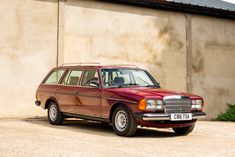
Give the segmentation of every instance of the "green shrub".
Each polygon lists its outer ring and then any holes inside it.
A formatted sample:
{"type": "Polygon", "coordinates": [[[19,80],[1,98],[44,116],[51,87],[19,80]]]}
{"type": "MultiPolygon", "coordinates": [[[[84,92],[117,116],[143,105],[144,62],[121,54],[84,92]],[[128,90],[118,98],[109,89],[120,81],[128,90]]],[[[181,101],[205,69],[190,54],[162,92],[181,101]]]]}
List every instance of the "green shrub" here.
{"type": "Polygon", "coordinates": [[[234,121],[235,123],[235,105],[227,104],[228,106],[228,108],[226,112],[224,113],[219,114],[217,118],[214,120],[225,121],[234,121]]]}

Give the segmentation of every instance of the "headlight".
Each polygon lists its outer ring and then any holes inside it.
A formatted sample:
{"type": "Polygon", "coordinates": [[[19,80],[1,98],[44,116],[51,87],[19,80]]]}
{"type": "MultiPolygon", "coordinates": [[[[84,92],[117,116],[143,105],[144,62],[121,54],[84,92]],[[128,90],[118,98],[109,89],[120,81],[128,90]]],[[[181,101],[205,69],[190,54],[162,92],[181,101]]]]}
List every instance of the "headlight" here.
{"type": "Polygon", "coordinates": [[[192,100],[192,104],[191,108],[194,109],[202,109],[203,102],[201,101],[203,100],[192,100]]]}
{"type": "Polygon", "coordinates": [[[154,112],[158,110],[163,110],[163,102],[162,100],[152,99],[144,99],[140,101],[139,105],[139,109],[145,111],[150,111],[154,112]]]}
{"type": "Polygon", "coordinates": [[[156,109],[156,100],[147,100],[146,103],[146,111],[155,111],[156,109]]]}

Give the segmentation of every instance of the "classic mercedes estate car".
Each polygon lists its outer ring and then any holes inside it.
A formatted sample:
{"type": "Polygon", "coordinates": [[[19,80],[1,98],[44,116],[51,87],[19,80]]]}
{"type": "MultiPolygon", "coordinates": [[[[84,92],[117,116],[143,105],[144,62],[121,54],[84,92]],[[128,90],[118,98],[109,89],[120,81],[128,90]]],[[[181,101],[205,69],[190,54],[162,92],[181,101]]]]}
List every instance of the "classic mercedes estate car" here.
{"type": "Polygon", "coordinates": [[[35,104],[42,107],[44,109],[48,109],[48,119],[51,124],[56,125],[62,124],[65,118],[69,118],[70,117],[104,122],[111,123],[116,134],[122,136],[133,136],[137,130],[137,126],[164,128],[172,128],[176,134],[180,134],[181,135],[190,133],[193,130],[196,120],[207,115],[203,111],[202,113],[204,103],[202,97],[188,93],[178,92],[161,89],[159,83],[146,71],[135,66],[123,65],[118,65],[102,66],[98,64],[79,63],[77,64],[65,64],[51,70],[39,86],[36,92],[36,99],[35,104]]]}

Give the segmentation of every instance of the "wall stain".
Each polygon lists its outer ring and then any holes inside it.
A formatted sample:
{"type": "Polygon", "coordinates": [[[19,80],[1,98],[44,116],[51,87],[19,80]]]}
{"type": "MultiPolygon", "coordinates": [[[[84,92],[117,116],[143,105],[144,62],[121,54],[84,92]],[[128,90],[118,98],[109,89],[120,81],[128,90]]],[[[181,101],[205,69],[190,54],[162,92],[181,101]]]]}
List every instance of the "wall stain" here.
{"type": "Polygon", "coordinates": [[[145,42],[144,41],[143,45],[145,49],[146,49],[148,53],[147,55],[148,55],[146,59],[146,62],[149,63],[160,66],[162,65],[160,61],[159,51],[158,53],[157,51],[154,47],[153,43],[145,42]]]}
{"type": "Polygon", "coordinates": [[[17,7],[17,9],[15,11],[16,24],[18,29],[17,30],[15,33],[14,39],[10,40],[13,42],[13,47],[17,49],[20,48],[22,39],[23,32],[23,28],[24,24],[23,17],[22,18],[20,7],[17,7]]]}
{"type": "Polygon", "coordinates": [[[197,32],[200,32],[201,34],[205,32],[205,28],[203,27],[198,27],[197,32]]]}
{"type": "Polygon", "coordinates": [[[235,42],[233,43],[225,42],[221,42],[217,40],[210,40],[205,43],[205,48],[218,47],[220,47],[232,49],[234,50],[235,48],[235,42]]]}
{"type": "Polygon", "coordinates": [[[196,53],[194,57],[193,56],[193,61],[192,68],[195,73],[198,73],[203,71],[204,65],[204,61],[202,57],[202,56],[199,51],[196,51],[196,53]]]}
{"type": "MultiPolygon", "coordinates": [[[[147,29],[153,27],[156,29],[155,34],[146,34],[147,37],[142,37],[143,34],[136,32],[131,31],[120,33],[116,35],[110,36],[113,37],[107,40],[111,40],[110,39],[113,41],[109,41],[111,46],[112,45],[117,48],[114,53],[108,52],[100,52],[93,57],[96,58],[106,58],[112,60],[124,60],[122,59],[132,62],[136,62],[146,64],[146,63],[158,66],[162,66],[162,56],[161,58],[162,53],[176,52],[177,53],[184,53],[184,43],[178,39],[178,35],[179,36],[176,32],[174,25],[169,22],[170,21],[165,22],[159,26],[154,20],[150,21],[155,24],[154,25],[150,27],[149,24],[150,23],[146,24],[147,29]],[[159,44],[163,45],[163,49],[158,47],[159,44]],[[143,55],[138,54],[138,50],[143,55]]],[[[91,43],[89,44],[93,44],[95,43],[91,43]]]]}
{"type": "Polygon", "coordinates": [[[161,27],[157,35],[157,39],[158,38],[165,44],[170,48],[173,48],[180,52],[179,50],[183,48],[184,45],[183,42],[178,39],[178,35],[175,30],[173,23],[172,25],[169,21],[161,27]]]}
{"type": "Polygon", "coordinates": [[[219,88],[216,90],[218,94],[218,96],[229,96],[229,90],[224,88],[219,88]]]}
{"type": "Polygon", "coordinates": [[[138,34],[132,33],[122,33],[118,35],[116,35],[113,39],[113,43],[118,46],[114,46],[119,48],[119,52],[118,54],[114,53],[108,53],[100,54],[99,57],[103,57],[111,59],[123,59],[134,62],[143,63],[147,63],[151,64],[160,65],[161,63],[159,62],[160,58],[159,53],[156,47],[156,42],[150,41],[152,42],[142,41],[138,41],[139,37],[138,34]],[[145,52],[146,52],[143,57],[139,57],[132,54],[136,54],[139,52],[133,52],[132,47],[136,44],[138,44],[137,48],[141,48],[142,54],[145,52]]]}
{"type": "Polygon", "coordinates": [[[17,55],[13,53],[9,53],[8,55],[8,59],[9,57],[11,61],[12,60],[13,63],[17,63],[18,61],[18,55],[17,55]]]}
{"type": "Polygon", "coordinates": [[[92,35],[91,37],[90,35],[89,39],[88,43],[89,41],[90,50],[91,54],[93,51],[93,44],[94,46],[93,41],[94,37],[92,35]]]}

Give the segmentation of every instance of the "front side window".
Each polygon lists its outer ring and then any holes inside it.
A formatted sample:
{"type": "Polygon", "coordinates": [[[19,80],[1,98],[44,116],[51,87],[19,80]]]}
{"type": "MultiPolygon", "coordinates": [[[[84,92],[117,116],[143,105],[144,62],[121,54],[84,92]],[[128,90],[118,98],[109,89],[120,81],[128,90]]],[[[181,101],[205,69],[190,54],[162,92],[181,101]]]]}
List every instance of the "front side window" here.
{"type": "Polygon", "coordinates": [[[60,69],[62,70],[57,70],[51,73],[49,77],[45,80],[44,84],[58,84],[58,83],[65,71],[64,69],[60,69]]]}
{"type": "Polygon", "coordinates": [[[76,70],[71,70],[73,71],[69,71],[64,79],[63,78],[62,84],[67,85],[78,85],[78,83],[81,77],[82,71],[76,70]]]}
{"type": "Polygon", "coordinates": [[[82,79],[82,84],[80,85],[84,86],[88,86],[87,87],[91,86],[90,83],[96,81],[98,83],[99,82],[98,75],[98,71],[94,69],[95,70],[87,70],[84,72],[83,81],[82,79]]]}
{"type": "Polygon", "coordinates": [[[103,83],[105,87],[114,87],[133,86],[143,86],[147,87],[154,86],[158,86],[154,80],[143,70],[139,69],[133,69],[121,68],[119,69],[102,69],[102,77],[103,83]]]}

